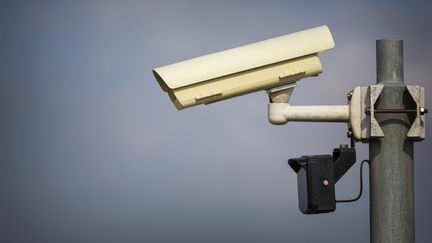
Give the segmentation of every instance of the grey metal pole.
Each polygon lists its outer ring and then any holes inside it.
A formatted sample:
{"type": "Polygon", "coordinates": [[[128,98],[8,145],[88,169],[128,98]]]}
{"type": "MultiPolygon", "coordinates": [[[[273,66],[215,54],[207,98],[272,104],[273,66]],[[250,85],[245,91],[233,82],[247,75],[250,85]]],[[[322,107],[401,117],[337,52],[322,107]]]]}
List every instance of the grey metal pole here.
{"type": "MultiPolygon", "coordinates": [[[[372,243],[406,243],[415,242],[414,211],[414,185],[413,162],[413,141],[407,140],[407,133],[413,120],[413,114],[403,113],[379,113],[376,117],[384,133],[384,137],[370,141],[369,145],[370,167],[370,239],[372,243]]],[[[406,90],[403,78],[403,40],[377,40],[376,44],[377,62],[377,84],[383,84],[384,88],[377,103],[377,109],[408,109],[413,108],[412,100],[406,90]]]]}

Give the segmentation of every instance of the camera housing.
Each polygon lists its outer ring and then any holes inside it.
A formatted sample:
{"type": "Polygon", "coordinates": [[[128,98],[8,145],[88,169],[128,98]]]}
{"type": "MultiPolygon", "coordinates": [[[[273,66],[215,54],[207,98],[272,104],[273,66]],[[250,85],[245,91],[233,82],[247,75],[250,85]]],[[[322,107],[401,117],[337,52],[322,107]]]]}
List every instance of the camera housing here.
{"type": "Polygon", "coordinates": [[[178,110],[200,104],[207,104],[249,93],[281,86],[293,83],[303,78],[319,75],[322,71],[322,66],[317,54],[334,47],[334,42],[328,26],[321,26],[236,48],[199,57],[162,67],[156,68],[152,71],[162,90],[166,91],[178,110]]]}

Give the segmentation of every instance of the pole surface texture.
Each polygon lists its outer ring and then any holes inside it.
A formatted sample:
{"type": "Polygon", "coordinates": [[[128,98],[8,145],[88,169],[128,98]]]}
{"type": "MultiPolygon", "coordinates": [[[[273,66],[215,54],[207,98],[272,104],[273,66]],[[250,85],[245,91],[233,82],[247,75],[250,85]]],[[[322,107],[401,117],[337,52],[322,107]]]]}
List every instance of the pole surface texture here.
{"type": "MultiPolygon", "coordinates": [[[[375,115],[384,133],[384,137],[370,141],[369,145],[370,167],[370,239],[372,243],[415,243],[414,210],[414,188],[413,153],[413,141],[407,139],[407,133],[414,119],[413,114],[405,113],[380,113],[375,115]]],[[[405,87],[403,73],[403,45],[402,40],[377,40],[376,44],[377,64],[377,84],[385,85],[376,105],[375,109],[411,109],[415,107],[405,87]]]]}

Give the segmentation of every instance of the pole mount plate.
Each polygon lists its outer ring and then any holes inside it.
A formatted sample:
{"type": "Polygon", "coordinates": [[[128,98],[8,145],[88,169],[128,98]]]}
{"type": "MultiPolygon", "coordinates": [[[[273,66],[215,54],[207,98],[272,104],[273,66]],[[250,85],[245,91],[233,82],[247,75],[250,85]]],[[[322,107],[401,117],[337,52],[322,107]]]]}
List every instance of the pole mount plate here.
{"type": "Polygon", "coordinates": [[[375,109],[375,104],[379,97],[383,89],[383,85],[377,84],[379,85],[373,85],[361,87],[357,87],[349,94],[349,101],[350,119],[348,125],[349,133],[356,141],[360,141],[366,143],[372,139],[384,137],[385,135],[375,116],[378,113],[384,112],[389,113],[401,113],[408,112],[415,113],[416,116],[406,136],[410,139],[419,141],[425,138],[425,88],[417,85],[407,85],[406,88],[415,103],[415,110],[406,110],[394,109],[380,110],[375,109]]]}

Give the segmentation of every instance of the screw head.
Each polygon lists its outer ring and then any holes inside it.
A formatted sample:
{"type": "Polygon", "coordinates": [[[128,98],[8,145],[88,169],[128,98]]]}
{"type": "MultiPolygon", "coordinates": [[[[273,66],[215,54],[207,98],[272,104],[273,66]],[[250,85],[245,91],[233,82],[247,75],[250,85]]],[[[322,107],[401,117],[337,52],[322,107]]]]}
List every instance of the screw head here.
{"type": "Polygon", "coordinates": [[[341,149],[345,149],[349,148],[348,144],[340,144],[339,147],[341,149]]]}
{"type": "Polygon", "coordinates": [[[328,180],[324,180],[323,183],[324,186],[328,186],[329,184],[328,180]]]}
{"type": "Polygon", "coordinates": [[[348,92],[347,97],[348,100],[351,100],[353,93],[353,91],[349,91],[351,92],[348,92]]]}

